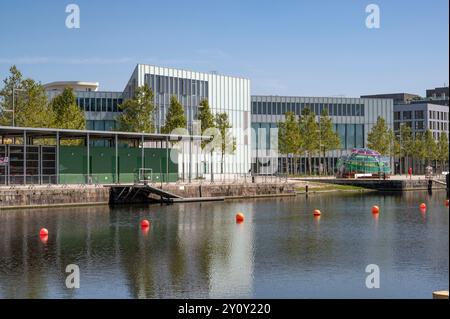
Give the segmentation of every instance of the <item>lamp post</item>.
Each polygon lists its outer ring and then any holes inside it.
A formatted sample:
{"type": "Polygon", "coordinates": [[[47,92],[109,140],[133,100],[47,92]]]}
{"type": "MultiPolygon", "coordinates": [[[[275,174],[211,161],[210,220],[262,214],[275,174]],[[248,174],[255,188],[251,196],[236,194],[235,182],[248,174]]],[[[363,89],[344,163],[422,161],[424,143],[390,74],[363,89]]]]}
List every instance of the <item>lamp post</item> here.
{"type": "Polygon", "coordinates": [[[15,125],[15,92],[18,91],[26,92],[26,90],[24,89],[14,88],[13,86],[12,91],[12,110],[5,110],[12,112],[12,122],[13,128],[15,125]]]}

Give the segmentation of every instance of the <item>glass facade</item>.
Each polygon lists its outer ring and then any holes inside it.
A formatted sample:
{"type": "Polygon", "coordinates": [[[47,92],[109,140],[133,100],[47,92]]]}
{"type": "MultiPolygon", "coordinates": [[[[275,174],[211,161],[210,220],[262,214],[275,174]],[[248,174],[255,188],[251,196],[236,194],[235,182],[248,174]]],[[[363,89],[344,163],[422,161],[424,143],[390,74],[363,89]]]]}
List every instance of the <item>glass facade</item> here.
{"type": "Polygon", "coordinates": [[[320,115],[325,108],[330,116],[365,116],[365,105],[360,103],[354,104],[328,103],[315,103],[293,102],[274,102],[252,101],[252,114],[271,115],[283,115],[288,112],[292,112],[297,115],[301,115],[303,110],[307,108],[314,112],[316,115],[320,115]]]}
{"type": "Polygon", "coordinates": [[[145,82],[154,92],[155,105],[157,106],[156,123],[157,131],[160,132],[160,128],[164,125],[167,112],[169,108],[171,96],[176,96],[179,102],[183,105],[188,125],[189,132],[192,132],[193,124],[198,118],[198,106],[203,99],[208,99],[208,81],[165,76],[153,74],[145,74],[145,82]]]}

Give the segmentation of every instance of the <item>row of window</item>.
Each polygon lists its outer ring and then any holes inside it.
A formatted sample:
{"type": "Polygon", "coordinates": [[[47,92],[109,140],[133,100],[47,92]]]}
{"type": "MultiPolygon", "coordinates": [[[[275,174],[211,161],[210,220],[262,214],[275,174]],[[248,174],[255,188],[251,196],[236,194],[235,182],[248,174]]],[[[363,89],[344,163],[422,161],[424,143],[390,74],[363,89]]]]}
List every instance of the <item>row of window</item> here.
{"type": "MultiPolygon", "coordinates": [[[[334,124],[334,129],[339,135],[341,144],[340,147],[341,149],[364,148],[364,124],[334,124]]],[[[266,150],[271,149],[271,130],[277,128],[277,123],[252,123],[252,150],[266,150]]],[[[272,139],[276,138],[276,134],[272,133],[273,134],[272,139]]]]}
{"type": "Polygon", "coordinates": [[[443,120],[447,121],[448,119],[448,112],[432,111],[430,109],[429,113],[429,117],[430,119],[439,120],[443,120]]]}
{"type": "Polygon", "coordinates": [[[433,130],[447,131],[448,129],[448,122],[442,122],[434,121],[430,121],[430,129],[433,130]]]}
{"type": "Polygon", "coordinates": [[[145,74],[145,81],[148,85],[155,93],[175,95],[192,96],[200,96],[206,98],[208,97],[208,82],[206,81],[173,77],[163,76],[151,74],[145,74]]]}
{"type": "MultiPolygon", "coordinates": [[[[401,111],[397,111],[395,112],[394,113],[394,120],[410,120],[412,119],[413,111],[407,111],[399,112],[401,111]]],[[[417,110],[415,111],[414,112],[414,119],[424,119],[424,115],[425,115],[423,110],[417,110]]]]}
{"type": "Polygon", "coordinates": [[[117,124],[116,121],[112,120],[87,120],[86,122],[86,126],[87,130],[106,131],[113,131],[117,128],[117,124]]]}
{"type": "MultiPolygon", "coordinates": [[[[394,129],[395,131],[399,131],[401,125],[405,125],[411,127],[409,128],[414,128],[414,130],[424,130],[425,128],[425,121],[421,120],[423,121],[414,121],[398,122],[394,122],[394,129]]],[[[435,130],[446,131],[448,130],[448,122],[429,121],[429,126],[427,127],[431,130],[435,130]]]]}
{"type": "Polygon", "coordinates": [[[417,130],[423,130],[425,126],[424,121],[410,121],[406,122],[394,122],[394,130],[396,131],[400,130],[400,126],[404,124],[404,125],[408,126],[412,129],[414,125],[414,129],[417,130]]]}
{"type": "MultiPolygon", "coordinates": [[[[398,111],[394,112],[394,120],[412,120],[413,118],[413,113],[414,115],[414,119],[424,119],[425,117],[425,111],[423,110],[417,110],[415,111],[401,111],[403,112],[398,111]]],[[[432,111],[430,109],[429,113],[429,117],[430,119],[447,121],[448,119],[448,112],[432,111]]]]}
{"type": "Polygon", "coordinates": [[[97,112],[120,112],[119,105],[121,105],[123,101],[122,98],[88,98],[78,97],[77,102],[78,106],[84,111],[97,112]]]}
{"type": "Polygon", "coordinates": [[[297,115],[301,115],[302,111],[307,107],[317,115],[320,115],[324,109],[327,109],[330,116],[364,116],[365,112],[365,104],[350,104],[318,103],[311,103],[289,102],[260,102],[252,101],[252,114],[275,115],[283,115],[288,112],[292,112],[297,115]]]}

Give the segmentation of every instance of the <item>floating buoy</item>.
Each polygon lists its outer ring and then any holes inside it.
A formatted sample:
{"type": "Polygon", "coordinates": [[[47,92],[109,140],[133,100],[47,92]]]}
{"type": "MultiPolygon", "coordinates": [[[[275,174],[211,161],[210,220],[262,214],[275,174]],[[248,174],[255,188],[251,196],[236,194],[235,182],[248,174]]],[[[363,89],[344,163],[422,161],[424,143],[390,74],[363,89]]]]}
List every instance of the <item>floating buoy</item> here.
{"type": "Polygon", "coordinates": [[[379,208],[377,205],[374,205],[372,208],[372,214],[378,214],[380,209],[379,208]]]}
{"type": "Polygon", "coordinates": [[[449,199],[446,199],[445,202],[445,206],[447,206],[448,208],[449,204],[449,199]]]}
{"type": "Polygon", "coordinates": [[[242,213],[237,213],[236,216],[236,222],[238,223],[242,223],[244,220],[244,214],[242,213]]]}
{"type": "Polygon", "coordinates": [[[140,224],[142,228],[148,228],[150,226],[150,222],[148,220],[144,219],[145,220],[142,220],[140,224]]]}
{"type": "Polygon", "coordinates": [[[39,234],[41,237],[48,236],[48,230],[45,228],[41,228],[39,234]]]}
{"type": "Polygon", "coordinates": [[[421,203],[419,206],[420,209],[426,209],[427,207],[425,203],[421,203]]]}
{"type": "Polygon", "coordinates": [[[317,209],[313,211],[313,215],[316,217],[321,216],[321,214],[320,210],[317,209]]]}
{"type": "Polygon", "coordinates": [[[40,241],[44,244],[46,244],[48,241],[48,235],[40,235],[40,241]]]}

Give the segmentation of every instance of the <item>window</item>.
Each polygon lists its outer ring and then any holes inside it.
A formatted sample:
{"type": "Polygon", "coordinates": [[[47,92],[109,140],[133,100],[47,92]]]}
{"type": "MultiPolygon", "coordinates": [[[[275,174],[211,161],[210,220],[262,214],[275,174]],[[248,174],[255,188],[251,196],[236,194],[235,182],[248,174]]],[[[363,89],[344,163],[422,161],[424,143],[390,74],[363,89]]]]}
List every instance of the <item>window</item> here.
{"type": "Polygon", "coordinates": [[[352,114],[350,115],[355,116],[356,116],[356,105],[354,104],[351,105],[352,109],[352,114]]]}
{"type": "Polygon", "coordinates": [[[257,114],[257,104],[256,102],[252,102],[252,114],[257,114]]]}
{"type": "Polygon", "coordinates": [[[78,105],[82,111],[83,110],[85,109],[84,101],[84,98],[79,98],[78,101],[78,105]]]}
{"type": "Polygon", "coordinates": [[[107,104],[108,112],[112,112],[113,110],[112,98],[108,98],[107,100],[107,104]]]}
{"type": "Polygon", "coordinates": [[[400,120],[400,112],[394,112],[394,120],[400,120]]]}
{"type": "Polygon", "coordinates": [[[118,112],[118,105],[117,101],[118,103],[117,99],[113,99],[112,104],[113,112],[118,112]]]}
{"type": "Polygon", "coordinates": [[[340,138],[341,144],[341,149],[346,149],[346,125],[344,124],[337,124],[336,126],[336,130],[340,138]]]}
{"type": "Polygon", "coordinates": [[[422,110],[416,110],[415,113],[415,119],[424,119],[424,111],[422,110]]]}
{"type": "Polygon", "coordinates": [[[424,128],[424,121],[416,121],[415,124],[415,129],[418,130],[423,130],[424,128]]]}
{"type": "Polygon", "coordinates": [[[90,111],[94,111],[92,112],[96,111],[96,99],[94,98],[90,98],[90,111]]]}
{"type": "Polygon", "coordinates": [[[337,107],[338,105],[338,116],[342,116],[343,115],[342,108],[342,104],[338,104],[337,107]]]}
{"type": "Polygon", "coordinates": [[[410,120],[412,117],[412,112],[410,111],[404,111],[403,114],[403,120],[410,120]]]}
{"type": "Polygon", "coordinates": [[[361,112],[361,116],[364,116],[365,114],[365,105],[363,104],[360,105],[361,112]]]}
{"type": "Polygon", "coordinates": [[[397,131],[400,129],[400,122],[394,122],[394,130],[397,131]]]}
{"type": "Polygon", "coordinates": [[[346,139],[347,143],[346,147],[349,148],[354,148],[355,146],[355,125],[353,124],[347,124],[346,131],[347,134],[346,139]]]}
{"type": "Polygon", "coordinates": [[[355,143],[357,148],[363,148],[364,146],[364,125],[362,124],[356,124],[355,127],[355,137],[356,141],[355,143]]]}
{"type": "Polygon", "coordinates": [[[272,104],[271,102],[267,102],[267,114],[272,115],[272,104]]]}

